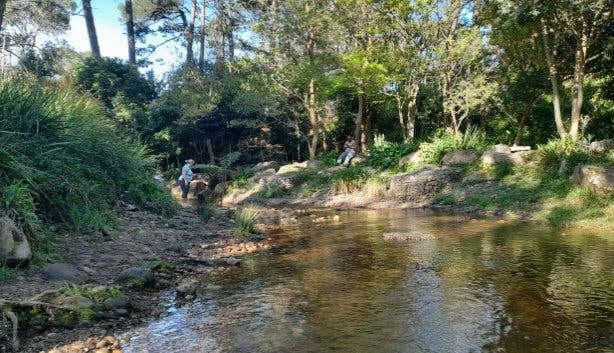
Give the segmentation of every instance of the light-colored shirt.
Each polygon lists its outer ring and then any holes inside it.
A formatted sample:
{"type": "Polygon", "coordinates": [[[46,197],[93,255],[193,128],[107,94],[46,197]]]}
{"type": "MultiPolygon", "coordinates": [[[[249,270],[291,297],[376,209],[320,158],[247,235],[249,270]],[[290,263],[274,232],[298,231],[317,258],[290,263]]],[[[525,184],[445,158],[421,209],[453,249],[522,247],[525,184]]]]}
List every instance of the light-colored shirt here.
{"type": "Polygon", "coordinates": [[[182,173],[180,177],[179,176],[179,180],[183,180],[184,178],[184,172],[187,177],[187,181],[190,182],[191,182],[193,177],[193,173],[191,169],[188,164],[185,164],[182,168],[182,173]]]}
{"type": "Polygon", "coordinates": [[[354,149],[356,148],[356,144],[355,140],[351,140],[353,141],[346,141],[344,145],[344,150],[350,149],[354,149]]]}

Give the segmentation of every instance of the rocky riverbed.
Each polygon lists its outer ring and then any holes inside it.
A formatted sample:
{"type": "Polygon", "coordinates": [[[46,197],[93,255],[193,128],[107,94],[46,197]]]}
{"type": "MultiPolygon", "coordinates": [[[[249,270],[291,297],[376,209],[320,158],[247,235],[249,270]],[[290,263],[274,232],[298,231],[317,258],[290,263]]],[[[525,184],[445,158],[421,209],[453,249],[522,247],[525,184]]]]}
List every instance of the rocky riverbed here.
{"type": "Polygon", "coordinates": [[[208,222],[203,222],[192,208],[183,210],[175,217],[166,219],[124,204],[120,210],[117,230],[92,233],[67,233],[56,237],[51,245],[49,262],[45,265],[33,266],[19,272],[15,278],[0,284],[0,306],[3,310],[0,334],[0,352],[80,352],[121,353],[121,342],[114,336],[122,331],[166,314],[165,306],[173,296],[185,300],[191,300],[195,278],[217,271],[232,271],[240,267],[240,255],[268,249],[270,244],[264,235],[236,236],[232,210],[220,207],[208,222]],[[17,327],[11,318],[16,319],[17,327]]]}

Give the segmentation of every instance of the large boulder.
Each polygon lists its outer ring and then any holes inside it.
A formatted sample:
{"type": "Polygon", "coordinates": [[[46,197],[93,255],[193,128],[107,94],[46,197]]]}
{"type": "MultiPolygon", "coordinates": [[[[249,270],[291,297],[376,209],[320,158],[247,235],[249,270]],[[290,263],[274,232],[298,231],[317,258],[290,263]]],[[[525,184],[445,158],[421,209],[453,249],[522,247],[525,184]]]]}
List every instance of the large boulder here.
{"type": "Polygon", "coordinates": [[[118,277],[118,282],[138,287],[146,285],[151,285],[155,283],[155,277],[153,271],[147,268],[141,267],[134,267],[123,270],[118,277]]]}
{"type": "Polygon", "coordinates": [[[589,187],[592,191],[614,191],[614,167],[604,167],[592,165],[577,165],[574,170],[570,178],[575,185],[580,185],[589,187]]]}
{"type": "Polygon", "coordinates": [[[400,167],[406,164],[419,164],[422,162],[423,152],[420,150],[417,151],[409,154],[401,158],[398,163],[400,167]]]}
{"type": "Polygon", "coordinates": [[[598,141],[592,142],[589,146],[589,151],[593,153],[603,153],[608,151],[609,150],[614,149],[614,139],[607,139],[605,140],[598,141]]]}
{"type": "Polygon", "coordinates": [[[494,148],[485,152],[481,157],[481,164],[489,166],[489,165],[504,164],[514,164],[515,162],[514,158],[511,152],[498,152],[494,148]]]}
{"type": "Polygon", "coordinates": [[[431,165],[426,165],[417,171],[412,173],[403,173],[394,175],[390,183],[390,194],[402,199],[412,201],[422,201],[431,197],[438,193],[452,183],[460,178],[463,172],[463,168],[453,167],[439,167],[431,165]]]}
{"type": "Polygon", "coordinates": [[[278,169],[280,164],[276,161],[264,161],[266,162],[261,162],[257,164],[250,169],[253,173],[258,173],[266,170],[273,169],[274,171],[278,169]]]}
{"type": "Polygon", "coordinates": [[[32,257],[30,245],[23,231],[16,226],[12,219],[8,217],[0,217],[0,263],[6,263],[10,265],[18,265],[29,261],[32,257]]]}
{"type": "Polygon", "coordinates": [[[461,166],[474,163],[478,157],[476,152],[472,150],[459,150],[453,151],[448,153],[443,156],[442,160],[442,164],[446,166],[461,166]]]}

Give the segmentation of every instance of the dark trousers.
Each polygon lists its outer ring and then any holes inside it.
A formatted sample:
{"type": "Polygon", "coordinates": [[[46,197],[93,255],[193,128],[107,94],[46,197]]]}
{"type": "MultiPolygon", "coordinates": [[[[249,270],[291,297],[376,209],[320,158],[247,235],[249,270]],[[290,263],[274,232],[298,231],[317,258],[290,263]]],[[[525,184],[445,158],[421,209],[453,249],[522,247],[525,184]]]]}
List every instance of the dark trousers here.
{"type": "Polygon", "coordinates": [[[187,199],[187,194],[188,196],[190,183],[184,179],[182,179],[178,181],[182,191],[182,199],[187,199]]]}

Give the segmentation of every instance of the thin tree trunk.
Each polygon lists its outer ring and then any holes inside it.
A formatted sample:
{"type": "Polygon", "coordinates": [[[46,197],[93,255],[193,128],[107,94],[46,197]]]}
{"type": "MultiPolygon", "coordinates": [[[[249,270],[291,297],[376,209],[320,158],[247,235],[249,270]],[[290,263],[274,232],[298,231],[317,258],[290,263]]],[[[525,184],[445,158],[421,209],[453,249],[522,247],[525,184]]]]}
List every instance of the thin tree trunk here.
{"type": "Polygon", "coordinates": [[[407,130],[404,117],[404,112],[403,110],[404,106],[404,102],[401,97],[401,95],[397,93],[395,96],[396,101],[397,105],[397,111],[400,125],[404,142],[408,142],[409,141],[409,137],[407,135],[407,130]]]}
{"type": "Polygon", "coordinates": [[[319,121],[317,113],[316,90],[315,81],[312,77],[309,82],[308,93],[308,108],[309,118],[311,125],[312,132],[311,141],[309,144],[309,158],[315,160],[316,156],[319,134],[319,121]]]}
{"type": "Polygon", "coordinates": [[[97,58],[101,58],[101,54],[96,31],[92,9],[90,0],[82,0],[82,4],[85,18],[92,55],[97,58]]]}
{"type": "Polygon", "coordinates": [[[0,33],[3,32],[4,29],[3,24],[4,15],[6,10],[6,5],[8,1],[9,0],[0,0],[0,33]]]}
{"type": "Polygon", "coordinates": [[[359,93],[358,98],[358,110],[355,116],[355,127],[354,138],[357,143],[357,151],[363,151],[363,139],[364,111],[364,95],[359,93]]]}
{"type": "Polygon", "coordinates": [[[206,142],[208,152],[211,166],[212,165],[215,165],[215,158],[212,145],[211,139],[207,139],[206,142]]]}
{"type": "Polygon", "coordinates": [[[569,133],[572,140],[577,141],[579,137],[579,127],[582,116],[581,117],[582,112],[584,89],[584,82],[586,58],[586,54],[588,49],[587,38],[584,32],[576,50],[574,71],[573,92],[571,122],[569,133]]]}
{"type": "Polygon", "coordinates": [[[365,123],[365,139],[366,143],[363,146],[363,153],[367,153],[373,144],[373,122],[369,104],[365,96],[365,115],[364,119],[365,123]]]}
{"type": "Polygon", "coordinates": [[[188,22],[185,30],[186,46],[186,65],[191,66],[195,64],[194,57],[194,53],[193,46],[195,34],[195,26],[197,7],[197,0],[192,0],[192,5],[190,21],[188,22]]]}
{"type": "Polygon", "coordinates": [[[128,49],[129,63],[135,65],[136,65],[136,50],[135,41],[134,22],[133,15],[132,0],[125,0],[125,7],[126,23],[128,42],[128,49]]]}
{"type": "MultiPolygon", "coordinates": [[[[226,58],[225,47],[225,39],[226,41],[224,30],[223,28],[224,24],[218,23],[215,30],[215,55],[216,59],[214,69],[217,77],[221,77],[223,76],[226,58]]],[[[217,0],[216,4],[218,16],[220,18],[224,18],[226,10],[224,0],[217,0]]]]}
{"type": "Polygon", "coordinates": [[[542,19],[542,36],[543,46],[549,70],[549,76],[551,83],[552,87],[553,99],[553,105],[555,122],[558,132],[561,137],[567,136],[566,130],[563,124],[562,117],[560,102],[560,95],[559,91],[556,66],[548,43],[548,32],[547,28],[545,24],[542,19]]]}
{"type": "Polygon", "coordinates": [[[407,131],[405,135],[407,136],[407,142],[412,142],[415,137],[415,126],[417,115],[417,98],[419,91],[419,85],[416,81],[410,85],[408,92],[407,100],[408,104],[407,115],[407,126],[406,124],[407,131]]]}
{"type": "Polygon", "coordinates": [[[202,7],[200,14],[201,26],[199,42],[200,46],[199,57],[199,66],[201,70],[204,70],[205,62],[205,50],[206,28],[205,26],[206,22],[206,5],[205,0],[203,0],[202,7]]]}

